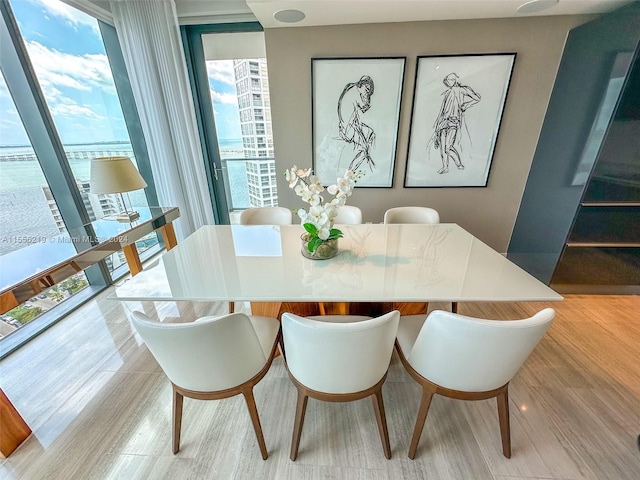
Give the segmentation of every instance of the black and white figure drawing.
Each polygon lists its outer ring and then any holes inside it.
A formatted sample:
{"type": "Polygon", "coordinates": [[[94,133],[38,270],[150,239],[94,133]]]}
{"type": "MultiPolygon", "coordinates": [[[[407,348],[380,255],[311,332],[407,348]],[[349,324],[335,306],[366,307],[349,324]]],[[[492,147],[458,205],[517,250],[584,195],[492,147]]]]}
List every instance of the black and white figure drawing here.
{"type": "Polygon", "coordinates": [[[347,84],[339,96],[337,107],[339,137],[352,146],[355,154],[349,165],[349,170],[358,171],[364,162],[373,173],[375,163],[370,155],[375,139],[375,131],[360,118],[369,110],[371,105],[371,98],[374,92],[374,83],[371,77],[365,74],[356,82],[347,84]]]}
{"type": "Polygon", "coordinates": [[[451,187],[486,186],[516,54],[497,54],[493,55],[461,55],[430,57],[418,57],[405,181],[405,187],[451,187]]]}
{"type": "Polygon", "coordinates": [[[464,120],[465,111],[480,101],[480,95],[470,87],[459,83],[459,76],[454,72],[444,77],[443,82],[447,89],[442,93],[442,102],[440,110],[434,124],[434,132],[427,148],[432,144],[435,149],[439,149],[442,162],[442,166],[437,173],[442,174],[448,173],[450,159],[460,171],[464,169],[461,156],[461,136],[465,132],[470,136],[464,120]]]}
{"type": "Polygon", "coordinates": [[[347,168],[363,174],[358,181],[357,187],[392,187],[393,179],[405,61],[405,57],[386,57],[382,58],[338,58],[312,59],[313,163],[314,171],[323,185],[331,185],[347,168]]]}

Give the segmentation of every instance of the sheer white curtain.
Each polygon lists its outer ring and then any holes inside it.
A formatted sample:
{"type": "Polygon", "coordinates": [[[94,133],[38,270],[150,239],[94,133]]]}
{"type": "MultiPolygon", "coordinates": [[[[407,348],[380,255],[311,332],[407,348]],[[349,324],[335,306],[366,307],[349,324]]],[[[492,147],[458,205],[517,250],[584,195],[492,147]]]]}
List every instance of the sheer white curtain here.
{"type": "Polygon", "coordinates": [[[203,158],[181,40],[174,0],[111,0],[110,3],[116,29],[120,42],[146,141],[159,200],[162,206],[179,206],[182,217],[175,227],[178,236],[181,240],[203,225],[214,223],[213,211],[203,162],[203,158]]]}

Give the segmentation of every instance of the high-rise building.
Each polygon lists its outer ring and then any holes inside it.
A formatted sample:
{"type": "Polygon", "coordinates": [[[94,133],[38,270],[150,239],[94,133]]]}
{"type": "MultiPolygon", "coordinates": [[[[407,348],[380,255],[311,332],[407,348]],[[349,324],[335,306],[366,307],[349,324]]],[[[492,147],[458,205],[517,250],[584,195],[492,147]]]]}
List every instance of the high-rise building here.
{"type": "Polygon", "coordinates": [[[247,181],[250,207],[277,206],[276,174],[275,169],[268,79],[266,59],[242,59],[233,61],[243,143],[244,157],[248,159],[246,163],[247,181]]]}
{"type": "MultiPolygon", "coordinates": [[[[124,210],[124,206],[119,196],[107,194],[90,194],[90,182],[76,179],[76,183],[85,207],[91,221],[110,215],[114,215],[124,210]]],[[[54,219],[59,232],[64,233],[67,231],[60,212],[51,192],[49,186],[42,186],[43,192],[54,219]]],[[[105,259],[105,260],[110,271],[125,263],[126,260],[122,251],[118,251],[105,259]]]]}
{"type": "MultiPolygon", "coordinates": [[[[90,183],[86,181],[76,179],[76,183],[85,207],[91,221],[101,218],[108,215],[114,215],[124,210],[124,206],[120,198],[116,195],[98,194],[100,195],[90,194],[90,183]]],[[[59,210],[49,186],[42,186],[43,193],[47,202],[60,233],[66,232],[66,228],[59,210]]]]}

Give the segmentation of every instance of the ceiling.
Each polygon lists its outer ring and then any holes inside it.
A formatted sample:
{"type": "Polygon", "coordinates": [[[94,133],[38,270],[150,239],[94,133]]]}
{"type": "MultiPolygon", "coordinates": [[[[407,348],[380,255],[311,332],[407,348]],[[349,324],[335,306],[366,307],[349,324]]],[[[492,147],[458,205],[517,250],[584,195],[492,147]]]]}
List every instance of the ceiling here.
{"type": "MultiPolygon", "coordinates": [[[[288,1],[272,0],[175,0],[179,20],[181,24],[197,24],[227,22],[252,21],[258,20],[265,28],[294,27],[347,24],[466,19],[582,14],[597,14],[611,11],[634,0],[560,0],[557,4],[536,13],[522,14],[517,13],[517,8],[529,0],[292,0],[288,1]],[[283,23],[274,19],[274,13],[286,9],[301,10],[306,15],[302,21],[292,24],[283,23]]],[[[99,18],[108,20],[110,16],[109,0],[63,0],[91,13],[99,18]]]]}
{"type": "MultiPolygon", "coordinates": [[[[630,0],[561,0],[556,4],[537,13],[523,14],[516,13],[517,8],[530,0],[347,0],[305,0],[285,1],[263,0],[246,0],[247,4],[259,22],[266,28],[294,26],[311,26],[345,24],[442,20],[459,19],[500,18],[508,17],[583,14],[594,14],[608,12],[630,2],[630,0]],[[274,19],[274,13],[284,9],[294,9],[302,11],[306,16],[301,22],[293,24],[285,24],[274,19]]],[[[190,0],[175,0],[180,4],[190,0]]],[[[234,2],[243,0],[231,0],[234,2]]]]}

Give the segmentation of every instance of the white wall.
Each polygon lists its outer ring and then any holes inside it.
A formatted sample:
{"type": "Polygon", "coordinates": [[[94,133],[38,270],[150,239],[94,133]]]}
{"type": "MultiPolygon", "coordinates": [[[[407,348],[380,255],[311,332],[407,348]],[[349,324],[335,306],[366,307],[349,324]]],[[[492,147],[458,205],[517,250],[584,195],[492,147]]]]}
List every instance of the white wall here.
{"type": "MultiPolygon", "coordinates": [[[[312,147],[311,118],[311,57],[407,56],[393,189],[358,188],[348,202],[363,209],[364,221],[381,222],[386,208],[403,205],[421,205],[436,208],[440,213],[441,221],[458,223],[498,251],[506,252],[567,35],[570,29],[594,18],[590,16],[556,16],[509,19],[448,21],[267,29],[265,35],[270,82],[272,120],[277,171],[281,173],[292,164],[310,168],[312,147]],[[417,55],[426,55],[517,52],[517,56],[487,188],[403,188],[417,55]]],[[[282,175],[278,175],[279,204],[289,208],[302,207],[300,199],[289,189],[282,175]]]]}

